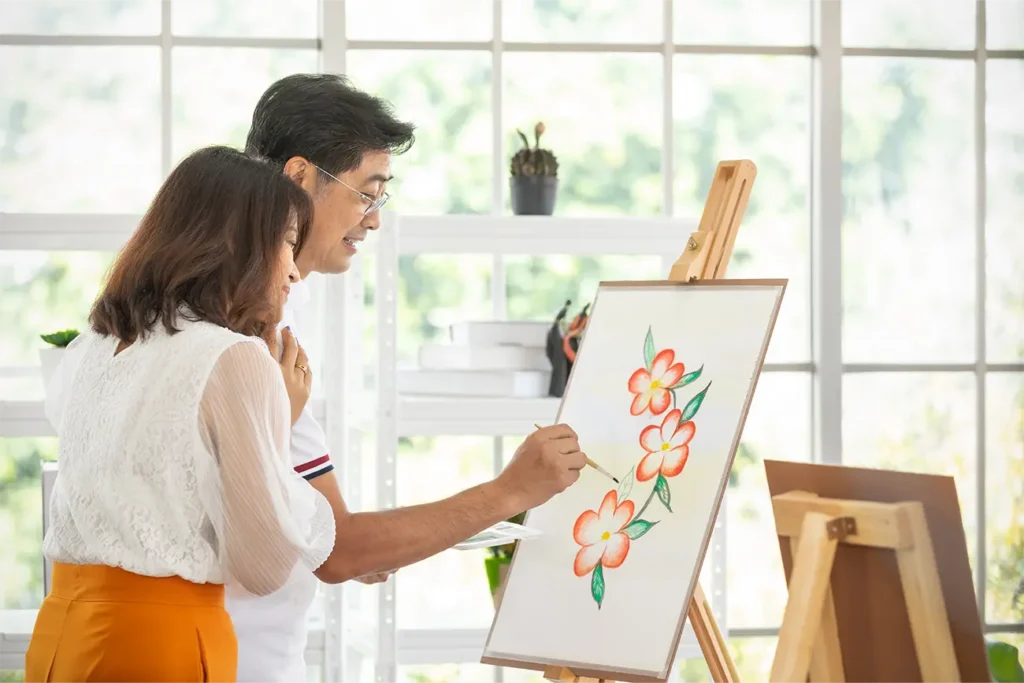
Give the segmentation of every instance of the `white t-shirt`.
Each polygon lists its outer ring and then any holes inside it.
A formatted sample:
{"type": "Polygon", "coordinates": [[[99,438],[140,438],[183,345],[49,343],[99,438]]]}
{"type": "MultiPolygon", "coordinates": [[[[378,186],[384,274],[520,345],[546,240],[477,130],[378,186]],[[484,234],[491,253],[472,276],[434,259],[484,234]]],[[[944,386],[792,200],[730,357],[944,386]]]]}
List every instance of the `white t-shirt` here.
{"type": "MultiPolygon", "coordinates": [[[[316,595],[317,579],[310,571],[299,568],[294,572],[285,586],[269,596],[229,598],[226,606],[232,619],[238,642],[238,683],[298,683],[307,679],[304,655],[307,641],[307,614],[316,595]]],[[[294,470],[308,481],[334,470],[324,432],[313,416],[308,404],[291,430],[291,457],[294,470]]],[[[297,328],[297,314],[311,297],[307,282],[293,283],[281,326],[288,326],[302,344],[302,333],[297,328]]]]}

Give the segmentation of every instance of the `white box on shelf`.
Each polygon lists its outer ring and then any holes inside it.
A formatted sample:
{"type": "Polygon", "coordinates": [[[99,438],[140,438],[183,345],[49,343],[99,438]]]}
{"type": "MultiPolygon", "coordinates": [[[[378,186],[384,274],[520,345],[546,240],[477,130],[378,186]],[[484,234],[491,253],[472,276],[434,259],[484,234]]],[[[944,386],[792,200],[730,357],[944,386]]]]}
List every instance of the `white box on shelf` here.
{"type": "Polygon", "coordinates": [[[460,346],[474,346],[478,347],[511,345],[541,347],[546,347],[546,337],[552,323],[540,321],[466,321],[451,325],[451,339],[453,344],[460,346]]]}
{"type": "Polygon", "coordinates": [[[397,379],[398,393],[407,395],[535,398],[547,396],[551,372],[533,371],[469,370],[419,370],[399,370],[397,379]]]}
{"type": "Polygon", "coordinates": [[[419,366],[424,369],[433,370],[461,369],[474,370],[533,370],[550,372],[551,364],[546,355],[544,348],[533,346],[475,346],[448,344],[425,344],[419,350],[419,366]]]}

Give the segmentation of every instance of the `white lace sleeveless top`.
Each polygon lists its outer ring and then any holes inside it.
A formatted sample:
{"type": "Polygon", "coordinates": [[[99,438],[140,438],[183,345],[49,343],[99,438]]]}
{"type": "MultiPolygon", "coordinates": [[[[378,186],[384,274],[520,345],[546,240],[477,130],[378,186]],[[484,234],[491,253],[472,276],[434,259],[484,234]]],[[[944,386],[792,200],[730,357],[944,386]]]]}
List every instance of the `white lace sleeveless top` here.
{"type": "Polygon", "coordinates": [[[265,595],[279,588],[295,568],[315,569],[327,558],[334,544],[334,518],[327,500],[291,469],[289,457],[290,409],[284,382],[264,343],[211,324],[178,318],[178,333],[170,336],[159,323],[150,336],[115,355],[118,339],[85,332],[72,343],[48,388],[47,413],[59,433],[58,473],[50,504],[51,521],[42,550],[51,561],[75,564],[103,564],[154,577],[176,575],[197,583],[224,583],[253,595],[265,595]]]}

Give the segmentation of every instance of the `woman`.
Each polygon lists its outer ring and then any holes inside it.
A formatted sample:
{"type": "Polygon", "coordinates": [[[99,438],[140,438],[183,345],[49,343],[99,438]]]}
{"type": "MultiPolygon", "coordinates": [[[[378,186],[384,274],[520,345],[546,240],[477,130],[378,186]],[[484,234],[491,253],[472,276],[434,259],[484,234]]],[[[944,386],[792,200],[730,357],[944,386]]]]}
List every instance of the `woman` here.
{"type": "Polygon", "coordinates": [[[212,147],[191,154],[169,175],[139,226],[119,256],[90,314],[90,328],[69,347],[61,372],[65,399],[48,411],[58,425],[60,470],[51,500],[51,520],[43,552],[53,563],[53,586],[40,611],[27,655],[25,681],[234,681],[238,648],[224,602],[225,587],[263,596],[279,588],[292,571],[313,571],[328,557],[334,541],[334,520],[326,500],[288,467],[289,430],[309,397],[311,377],[305,355],[290,334],[283,333],[281,362],[259,337],[272,338],[291,284],[299,279],[293,260],[311,219],[308,195],[279,171],[228,148],[212,147]]]}

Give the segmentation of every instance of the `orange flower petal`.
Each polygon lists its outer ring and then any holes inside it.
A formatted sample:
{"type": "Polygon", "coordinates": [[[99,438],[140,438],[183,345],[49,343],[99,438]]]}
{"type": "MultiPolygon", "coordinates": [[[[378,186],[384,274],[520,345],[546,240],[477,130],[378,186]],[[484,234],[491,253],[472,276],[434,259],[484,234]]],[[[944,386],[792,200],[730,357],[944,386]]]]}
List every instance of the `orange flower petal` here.
{"type": "Polygon", "coordinates": [[[613,515],[612,522],[612,529],[619,531],[627,525],[632,517],[634,512],[635,506],[633,501],[627,500],[617,507],[613,515]]]}
{"type": "Polygon", "coordinates": [[[651,400],[651,409],[653,414],[658,415],[664,412],[671,404],[671,393],[665,389],[659,388],[654,390],[651,400]]]}
{"type": "Polygon", "coordinates": [[[607,542],[600,560],[603,566],[609,568],[617,568],[622,564],[628,554],[630,547],[630,539],[625,533],[616,533],[611,535],[607,542]]]}
{"type": "Polygon", "coordinates": [[[680,379],[685,372],[685,367],[683,363],[678,363],[668,368],[663,375],[660,381],[661,385],[666,387],[670,387],[680,380],[680,379]]]}
{"type": "Polygon", "coordinates": [[[653,380],[661,381],[668,369],[673,365],[674,357],[674,351],[671,349],[665,349],[658,353],[653,360],[650,375],[653,380]]]}
{"type": "Polygon", "coordinates": [[[661,452],[662,444],[666,442],[662,438],[661,430],[658,425],[649,425],[643,429],[640,435],[640,445],[648,452],[661,452]]]}
{"type": "Polygon", "coordinates": [[[651,384],[651,377],[645,368],[640,368],[633,373],[628,382],[629,391],[635,394],[643,393],[649,389],[651,384]]]}
{"type": "Polygon", "coordinates": [[[605,495],[599,508],[598,515],[602,522],[602,525],[606,531],[610,521],[614,516],[617,504],[617,490],[610,490],[605,495]]]}
{"type": "Polygon", "coordinates": [[[682,413],[680,409],[675,408],[666,415],[660,426],[660,437],[663,443],[671,443],[671,438],[678,426],[682,413]]]}
{"type": "Polygon", "coordinates": [[[604,529],[600,522],[598,514],[592,510],[587,510],[580,515],[574,526],[573,533],[573,537],[576,542],[581,545],[589,545],[599,541],[604,529]]]}
{"type": "Polygon", "coordinates": [[[688,458],[689,450],[688,446],[684,445],[672,449],[665,454],[660,469],[661,474],[667,478],[676,476],[682,471],[688,458]]]}
{"type": "Polygon", "coordinates": [[[647,408],[650,402],[652,394],[649,390],[635,396],[630,407],[630,413],[635,416],[643,413],[647,408]]]}
{"type": "Polygon", "coordinates": [[[643,458],[637,467],[636,474],[636,480],[641,482],[650,480],[656,476],[660,470],[663,457],[662,452],[650,453],[643,458]]]}
{"type": "Polygon", "coordinates": [[[580,577],[584,576],[592,572],[601,560],[607,546],[607,542],[603,541],[596,544],[585,546],[578,551],[574,561],[574,573],[580,577]]]}
{"type": "Polygon", "coordinates": [[[671,434],[671,437],[666,441],[674,447],[685,445],[691,441],[695,433],[695,423],[688,420],[677,427],[671,434]]]}

